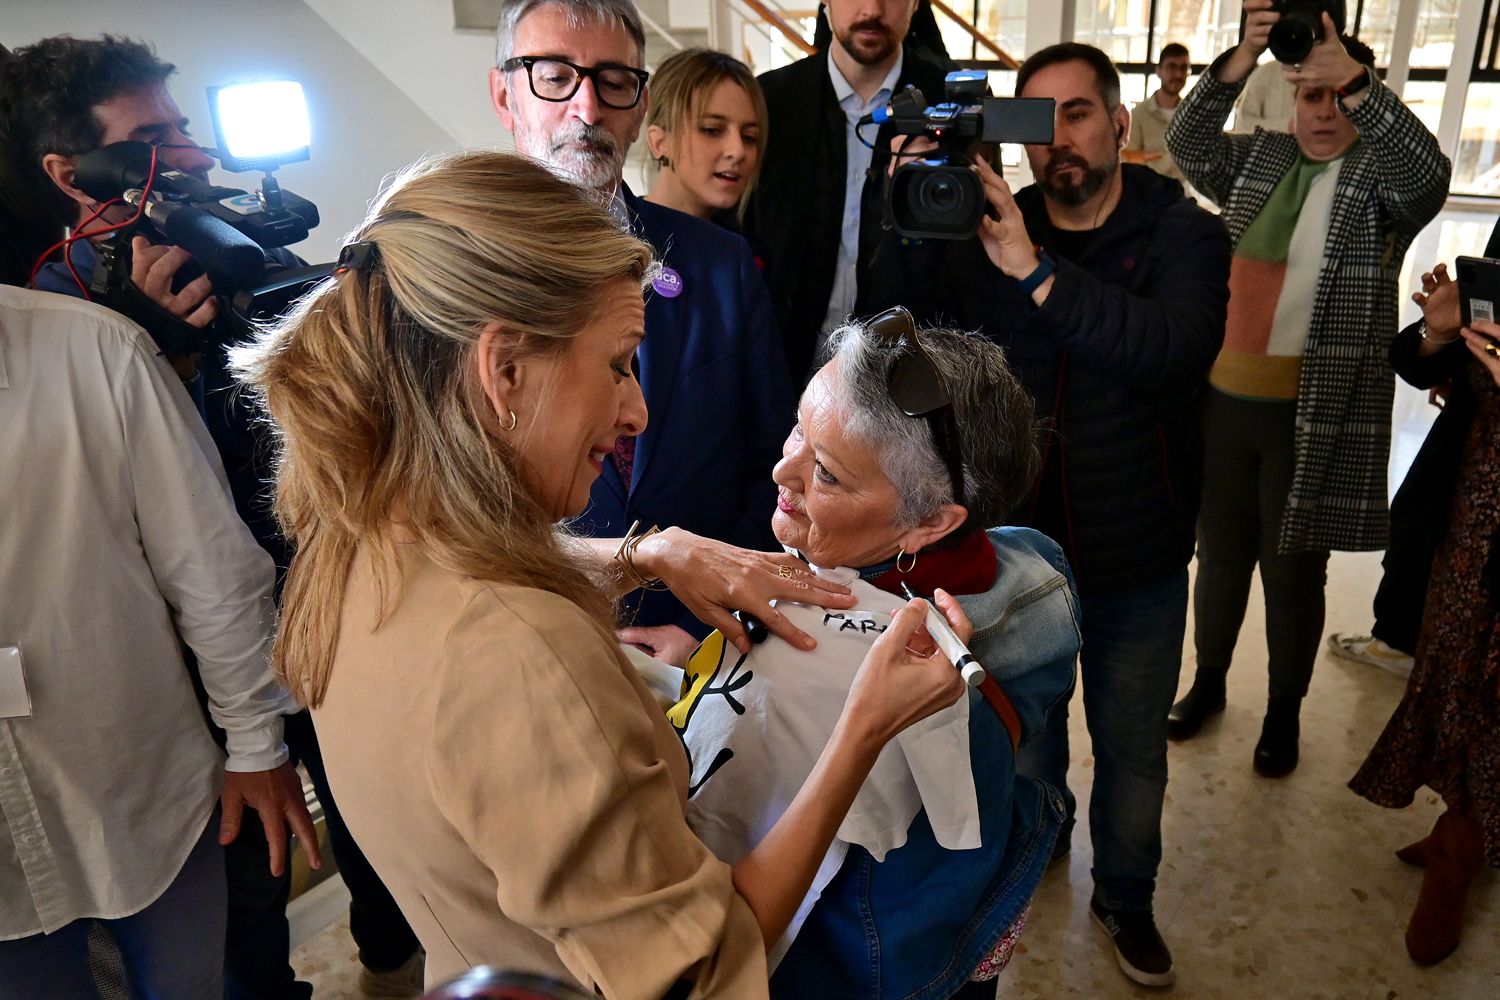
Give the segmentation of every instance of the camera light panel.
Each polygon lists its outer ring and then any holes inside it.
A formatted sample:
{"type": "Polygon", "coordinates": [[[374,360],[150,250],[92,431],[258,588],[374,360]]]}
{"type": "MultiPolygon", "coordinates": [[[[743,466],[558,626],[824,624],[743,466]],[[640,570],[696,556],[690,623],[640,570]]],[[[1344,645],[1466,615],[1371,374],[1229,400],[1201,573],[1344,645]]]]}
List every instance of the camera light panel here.
{"type": "Polygon", "coordinates": [[[311,136],[310,121],[302,85],[294,81],[277,80],[227,85],[210,88],[210,101],[216,131],[226,167],[230,169],[247,169],[267,164],[274,165],[307,159],[311,136]],[[237,161],[245,166],[235,167],[230,161],[237,161]]]}

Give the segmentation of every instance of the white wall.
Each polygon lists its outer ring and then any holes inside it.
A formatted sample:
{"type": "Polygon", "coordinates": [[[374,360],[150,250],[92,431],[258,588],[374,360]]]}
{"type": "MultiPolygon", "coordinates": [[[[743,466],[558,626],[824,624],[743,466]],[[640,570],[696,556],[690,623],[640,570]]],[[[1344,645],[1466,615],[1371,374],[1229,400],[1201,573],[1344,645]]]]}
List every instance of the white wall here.
{"type": "Polygon", "coordinates": [[[500,127],[490,104],[487,73],[494,64],[494,33],[454,30],[452,0],[304,0],[305,4],[369,60],[462,147],[495,146],[514,147],[508,134],[500,127]]]}
{"type": "MultiPolygon", "coordinates": [[[[154,44],[159,57],[179,67],[168,85],[200,142],[214,144],[204,87],[242,79],[283,76],[301,80],[308,95],[313,126],[312,159],[277,171],[282,185],[318,204],[323,224],[296,251],[310,261],[332,260],[343,235],[357,224],[384,176],[426,153],[460,149],[465,142],[427,114],[301,0],[1,0],[0,41],[11,49],[59,33],[88,37],[105,32],[128,35],[154,44]]],[[[254,187],[260,175],[214,172],[216,183],[254,187]]],[[[481,74],[488,66],[488,55],[479,64],[481,74]]],[[[366,3],[366,8],[397,5],[366,3]]]]}

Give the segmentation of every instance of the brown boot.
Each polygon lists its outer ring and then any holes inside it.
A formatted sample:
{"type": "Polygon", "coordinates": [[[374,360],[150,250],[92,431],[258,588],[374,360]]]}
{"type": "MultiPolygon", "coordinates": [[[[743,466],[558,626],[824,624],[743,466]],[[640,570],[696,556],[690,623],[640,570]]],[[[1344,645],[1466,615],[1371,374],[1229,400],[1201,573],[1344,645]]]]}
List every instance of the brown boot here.
{"type": "MultiPolygon", "coordinates": [[[[1434,841],[1436,837],[1436,824],[1433,830],[1428,836],[1399,849],[1395,853],[1396,857],[1405,863],[1418,868],[1427,868],[1434,841]]],[[[1442,824],[1441,815],[1436,823],[1442,824]]]]}
{"type": "Polygon", "coordinates": [[[1397,850],[1395,854],[1398,859],[1409,865],[1419,868],[1426,868],[1429,860],[1431,845],[1431,835],[1397,850]]]}
{"type": "Polygon", "coordinates": [[[1417,903],[1406,931],[1406,944],[1411,959],[1422,965],[1436,964],[1452,954],[1460,943],[1465,902],[1470,884],[1482,866],[1484,857],[1483,833],[1476,822],[1450,808],[1442,815],[1429,838],[1411,847],[1425,844],[1426,871],[1417,903]]]}

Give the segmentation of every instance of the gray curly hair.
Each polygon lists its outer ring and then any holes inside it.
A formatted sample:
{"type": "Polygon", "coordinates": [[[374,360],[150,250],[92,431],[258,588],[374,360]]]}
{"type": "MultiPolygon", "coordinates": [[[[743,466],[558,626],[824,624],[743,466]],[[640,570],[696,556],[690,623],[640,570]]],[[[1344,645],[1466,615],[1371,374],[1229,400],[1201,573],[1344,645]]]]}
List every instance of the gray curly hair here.
{"type": "Polygon", "coordinates": [[[571,26],[575,28],[599,24],[619,24],[627,30],[638,46],[638,61],[644,63],[646,42],[643,25],[638,11],[632,0],[504,0],[497,23],[496,34],[496,66],[500,66],[514,54],[514,42],[518,25],[525,16],[534,10],[546,7],[555,7],[564,11],[571,26]]]}
{"type": "MultiPolygon", "coordinates": [[[[964,493],[969,513],[965,523],[945,541],[1004,523],[1032,485],[1039,465],[1039,430],[1031,399],[1009,366],[1001,348],[979,335],[946,328],[921,329],[917,336],[952,396],[959,433],[964,493]]],[[[915,525],[954,499],[951,479],[927,419],[908,417],[892,400],[887,379],[900,342],[870,333],[864,324],[853,321],[831,334],[828,357],[839,362],[834,382],[835,404],[844,422],[845,435],[874,451],[899,497],[898,520],[904,526],[915,525]]]]}

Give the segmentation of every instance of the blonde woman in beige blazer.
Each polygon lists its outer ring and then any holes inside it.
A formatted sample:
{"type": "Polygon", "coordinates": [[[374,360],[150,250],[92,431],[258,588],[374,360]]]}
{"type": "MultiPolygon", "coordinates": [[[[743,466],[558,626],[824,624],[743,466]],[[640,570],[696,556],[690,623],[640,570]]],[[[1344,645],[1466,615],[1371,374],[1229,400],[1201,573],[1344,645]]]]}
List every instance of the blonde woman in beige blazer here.
{"type": "Polygon", "coordinates": [[[297,553],[289,575],[274,659],[280,675],[313,710],[328,770],[350,828],[423,941],[430,984],[481,963],[552,975],[612,998],[766,996],[765,945],[779,938],[881,746],[903,727],[957,700],[960,677],[923,639],[920,607],[908,606],[867,658],[826,752],[781,822],[751,855],[732,868],[716,860],[684,823],[688,768],[681,744],[614,639],[612,597],[632,585],[669,584],[691,609],[745,643],[727,608],[752,607],[774,631],[812,645],[767,604],[778,595],[848,607],[847,597],[819,586],[793,559],[746,552],[670,530],[608,542],[571,541],[554,526],[579,511],[618,438],[640,433],[648,418],[631,359],[645,332],[642,285],[653,274],[650,251],[580,192],[526,159],[488,151],[429,161],[409,169],[379,199],[341,256],[341,271],[301,301],[290,316],[237,354],[238,368],[280,428],[276,508],[297,553]]]}

